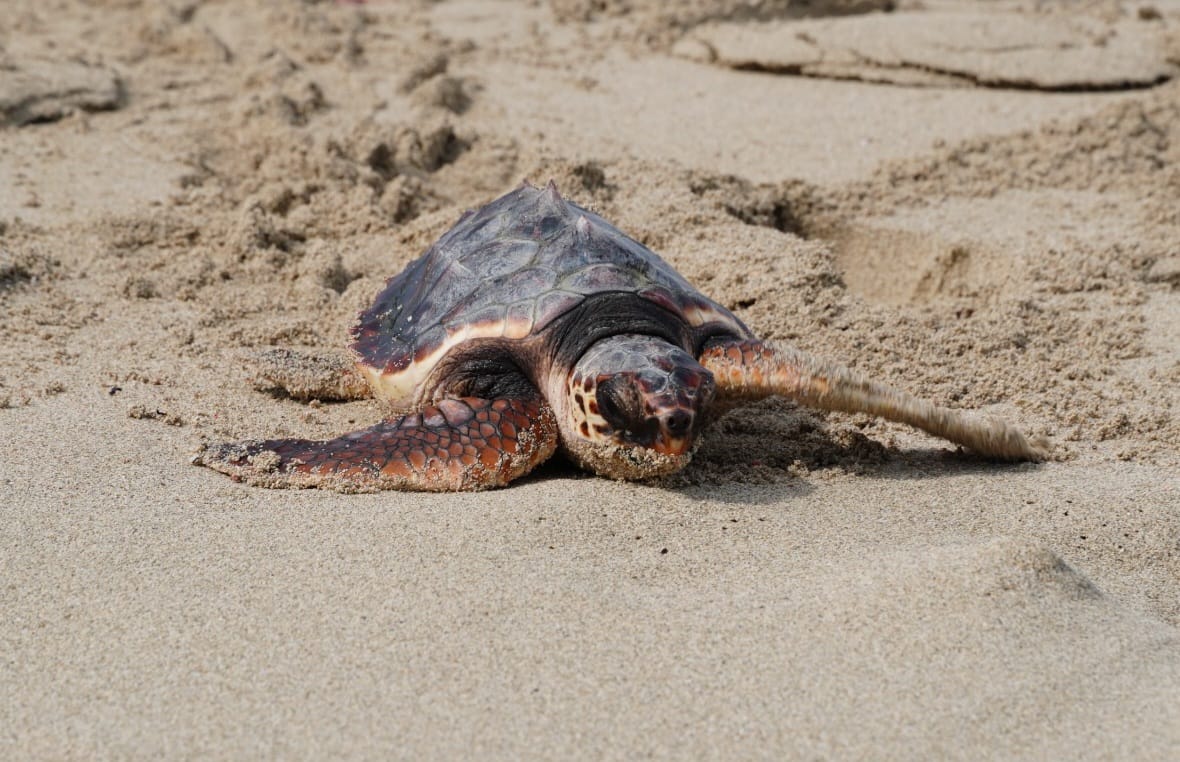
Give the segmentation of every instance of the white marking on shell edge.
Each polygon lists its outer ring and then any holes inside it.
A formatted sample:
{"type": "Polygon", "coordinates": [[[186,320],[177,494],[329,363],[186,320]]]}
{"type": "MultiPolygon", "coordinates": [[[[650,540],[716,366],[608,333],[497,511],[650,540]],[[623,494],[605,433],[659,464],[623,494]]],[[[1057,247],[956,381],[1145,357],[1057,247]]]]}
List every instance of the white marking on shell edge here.
{"type": "Polygon", "coordinates": [[[719,323],[725,325],[739,335],[748,334],[748,329],[746,329],[731,316],[712,308],[689,303],[683,307],[683,315],[691,327],[699,327],[711,323],[719,323]]]}
{"type": "Polygon", "coordinates": [[[448,335],[438,348],[419,360],[412,360],[404,370],[388,373],[379,368],[360,363],[359,368],[377,398],[383,399],[398,407],[410,407],[420,404],[423,387],[438,364],[453,348],[472,340],[486,338],[524,338],[508,335],[509,323],[503,322],[491,324],[467,325],[448,335]]]}

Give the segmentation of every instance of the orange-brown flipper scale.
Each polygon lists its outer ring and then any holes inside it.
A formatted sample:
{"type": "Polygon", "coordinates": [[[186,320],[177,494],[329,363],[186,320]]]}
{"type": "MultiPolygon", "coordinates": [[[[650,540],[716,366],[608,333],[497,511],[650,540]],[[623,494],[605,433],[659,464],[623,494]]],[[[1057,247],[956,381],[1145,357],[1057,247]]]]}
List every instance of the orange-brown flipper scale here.
{"type": "Polygon", "coordinates": [[[1048,442],[1030,441],[1018,430],[1000,419],[973,415],[943,407],[896,389],[869,380],[842,366],[821,360],[784,344],[754,340],[718,341],[704,349],[700,363],[714,374],[719,401],[756,399],[772,395],[784,396],[811,407],[835,411],[873,414],[889,420],[905,423],[951,441],[982,455],[1003,460],[1039,461],[1047,458],[1048,442]]]}
{"type": "Polygon", "coordinates": [[[549,458],[557,448],[557,425],[551,407],[539,400],[446,399],[417,413],[389,419],[369,428],[324,441],[289,439],[241,442],[207,446],[193,461],[254,485],[270,487],[316,487],[349,492],[389,489],[433,491],[477,490],[504,486],[549,458]]]}

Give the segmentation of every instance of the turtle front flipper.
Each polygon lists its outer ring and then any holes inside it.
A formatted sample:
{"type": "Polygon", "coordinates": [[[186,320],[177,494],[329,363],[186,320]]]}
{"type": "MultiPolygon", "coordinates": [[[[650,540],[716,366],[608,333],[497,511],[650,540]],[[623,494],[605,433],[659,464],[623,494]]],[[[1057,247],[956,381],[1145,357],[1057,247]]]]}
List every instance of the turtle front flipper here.
{"type": "Polygon", "coordinates": [[[256,486],[297,488],[315,487],[345,491],[373,491],[383,489],[431,491],[476,490],[504,486],[549,458],[556,449],[558,438],[556,420],[550,407],[542,401],[514,399],[489,400],[468,398],[442,400],[437,405],[326,441],[291,439],[245,441],[207,446],[192,460],[196,464],[206,466],[256,486]]]}
{"type": "Polygon", "coordinates": [[[1005,460],[1042,460],[1047,457],[1048,443],[1043,441],[1030,442],[1021,432],[1000,419],[976,416],[939,406],[896,389],[868,380],[845,367],[816,358],[784,344],[754,340],[722,340],[708,344],[701,354],[700,363],[714,374],[719,400],[759,399],[771,395],[781,395],[812,407],[833,411],[870,413],[890,420],[905,423],[956,443],[985,456],[1005,460]]]}

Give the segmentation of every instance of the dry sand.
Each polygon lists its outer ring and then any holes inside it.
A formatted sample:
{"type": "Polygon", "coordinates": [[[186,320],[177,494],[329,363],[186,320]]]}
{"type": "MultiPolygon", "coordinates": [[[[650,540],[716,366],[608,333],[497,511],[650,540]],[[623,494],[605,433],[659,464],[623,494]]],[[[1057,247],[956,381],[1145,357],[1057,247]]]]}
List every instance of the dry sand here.
{"type": "Polygon", "coordinates": [[[1098,2],[1070,12],[1053,3],[902,3],[898,13],[800,19],[885,6],[874,2],[568,0],[365,3],[6,0],[0,32],[0,751],[2,759],[521,757],[1180,759],[1180,28],[1180,4],[1098,2]],[[983,462],[907,429],[855,416],[819,415],[773,399],[718,421],[687,472],[655,486],[607,482],[554,463],[509,490],[467,495],[358,494],[252,489],[187,463],[201,442],[265,435],[329,436],[376,420],[375,402],[311,406],[253,390],[247,354],[264,346],[339,348],[356,309],[458,216],[527,178],[557,183],[653,248],[753,327],[945,403],[997,412],[1056,444],[1053,463],[1009,467],[983,462]]]}

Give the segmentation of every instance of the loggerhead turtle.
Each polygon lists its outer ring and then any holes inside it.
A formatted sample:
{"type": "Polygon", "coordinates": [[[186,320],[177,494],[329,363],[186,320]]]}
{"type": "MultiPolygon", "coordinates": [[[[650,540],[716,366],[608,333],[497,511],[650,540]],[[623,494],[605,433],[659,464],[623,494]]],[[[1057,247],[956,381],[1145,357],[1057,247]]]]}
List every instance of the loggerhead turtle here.
{"type": "Polygon", "coordinates": [[[1038,461],[1045,451],[1002,420],[971,417],[873,382],[781,343],[761,340],[731,312],[700,294],[660,257],[595,214],[563,199],[551,181],[544,189],[526,184],[462,218],[437,243],[390,281],[352,329],[355,370],[342,365],[340,376],[321,388],[300,388],[303,397],[352,398],[373,394],[390,402],[393,415],[377,425],[325,441],[281,439],[206,446],[193,461],[259,486],[343,489],[469,490],[504,486],[562,450],[575,464],[609,478],[638,479],[672,473],[688,464],[695,439],[708,415],[746,401],[777,394],[821,409],[869,413],[910,424],[992,458],[1038,461]]]}

